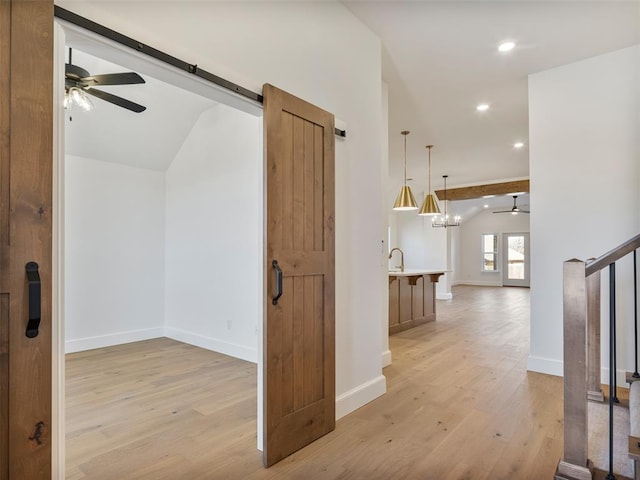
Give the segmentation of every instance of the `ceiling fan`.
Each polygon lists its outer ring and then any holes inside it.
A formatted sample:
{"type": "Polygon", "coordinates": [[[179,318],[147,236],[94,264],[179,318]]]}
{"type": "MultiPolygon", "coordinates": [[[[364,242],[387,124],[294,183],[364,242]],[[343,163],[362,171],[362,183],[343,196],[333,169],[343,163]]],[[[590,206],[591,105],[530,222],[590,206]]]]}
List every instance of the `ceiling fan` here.
{"type": "Polygon", "coordinates": [[[138,104],[126,99],[98,89],[93,87],[102,86],[137,84],[145,83],[145,80],[138,74],[134,72],[127,72],[96,75],[92,75],[86,70],[72,63],[72,49],[69,47],[69,63],[65,64],[65,107],[74,103],[86,110],[92,109],[92,104],[87,95],[88,94],[121,107],[137,113],[145,111],[146,107],[138,104]]]}
{"type": "Polygon", "coordinates": [[[500,211],[496,211],[492,213],[511,213],[515,215],[519,213],[525,213],[529,215],[530,211],[520,209],[517,205],[517,201],[518,195],[513,195],[514,203],[512,209],[508,210],[500,211]]]}

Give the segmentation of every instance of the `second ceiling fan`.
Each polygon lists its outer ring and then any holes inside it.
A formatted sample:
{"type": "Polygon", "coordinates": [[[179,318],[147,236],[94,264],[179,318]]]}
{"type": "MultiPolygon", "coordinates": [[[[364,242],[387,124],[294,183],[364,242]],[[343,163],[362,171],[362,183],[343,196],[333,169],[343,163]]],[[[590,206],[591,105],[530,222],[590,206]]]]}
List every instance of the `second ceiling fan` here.
{"type": "Polygon", "coordinates": [[[525,213],[529,215],[530,211],[520,209],[517,205],[517,201],[518,195],[513,195],[513,197],[514,201],[513,206],[510,210],[499,211],[495,211],[492,213],[510,213],[515,215],[519,213],[525,213]]]}

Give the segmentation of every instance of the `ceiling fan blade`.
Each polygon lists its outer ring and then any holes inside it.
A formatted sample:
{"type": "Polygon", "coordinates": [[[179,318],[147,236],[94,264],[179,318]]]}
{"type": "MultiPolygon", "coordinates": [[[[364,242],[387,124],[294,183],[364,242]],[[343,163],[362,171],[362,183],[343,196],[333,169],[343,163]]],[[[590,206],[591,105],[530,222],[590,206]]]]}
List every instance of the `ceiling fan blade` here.
{"type": "Polygon", "coordinates": [[[137,113],[141,113],[147,109],[143,106],[118,96],[99,90],[88,88],[83,91],[96,97],[121,107],[137,113]]]}
{"type": "Polygon", "coordinates": [[[87,86],[116,85],[122,85],[146,83],[144,79],[138,74],[134,72],[122,72],[124,73],[119,73],[95,75],[83,77],[79,80],[87,86]]]}
{"type": "Polygon", "coordinates": [[[512,210],[509,210],[505,211],[495,211],[491,213],[512,213],[512,210]]]}
{"type": "Polygon", "coordinates": [[[526,210],[521,210],[518,212],[523,213],[529,214],[531,212],[526,210]]]}

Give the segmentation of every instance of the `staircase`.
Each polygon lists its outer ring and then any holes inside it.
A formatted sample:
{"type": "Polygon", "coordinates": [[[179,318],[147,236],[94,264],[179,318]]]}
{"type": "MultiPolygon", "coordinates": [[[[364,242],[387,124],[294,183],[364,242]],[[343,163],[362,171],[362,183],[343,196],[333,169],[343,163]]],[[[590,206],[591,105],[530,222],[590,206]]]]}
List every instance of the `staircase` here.
{"type": "MultiPolygon", "coordinates": [[[[556,471],[555,480],[591,480],[595,479],[618,480],[640,480],[640,374],[638,370],[638,316],[637,251],[640,247],[640,234],[596,259],[585,261],[574,259],[564,262],[563,269],[564,397],[564,452],[556,471]],[[616,374],[617,370],[616,263],[622,258],[633,253],[634,319],[633,332],[624,330],[624,336],[634,335],[635,355],[635,371],[626,373],[626,381],[631,384],[628,403],[619,401],[616,374]],[[609,393],[606,398],[602,392],[600,374],[601,365],[600,344],[600,276],[606,268],[609,276],[609,360],[609,393]],[[601,422],[594,422],[595,418],[603,417],[608,431],[601,436],[597,430],[606,430],[601,422]],[[622,434],[627,436],[627,443],[615,451],[616,435],[619,443],[625,444],[622,434]],[[600,446],[596,438],[603,438],[605,445],[600,446]],[[598,464],[594,465],[591,459],[597,459],[598,464]],[[595,425],[589,423],[589,416],[595,425]],[[595,402],[590,407],[588,402],[595,402]]],[[[632,282],[625,278],[620,282],[632,282]]]]}

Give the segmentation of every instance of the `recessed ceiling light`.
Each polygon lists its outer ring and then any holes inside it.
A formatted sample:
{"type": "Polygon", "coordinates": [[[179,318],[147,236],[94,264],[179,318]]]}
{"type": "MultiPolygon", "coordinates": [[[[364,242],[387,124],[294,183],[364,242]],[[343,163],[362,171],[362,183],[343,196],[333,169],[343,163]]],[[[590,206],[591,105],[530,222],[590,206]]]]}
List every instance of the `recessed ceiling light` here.
{"type": "Polygon", "coordinates": [[[506,52],[511,50],[515,47],[515,43],[511,41],[507,41],[502,43],[498,46],[498,50],[501,52],[506,52]]]}
{"type": "Polygon", "coordinates": [[[517,149],[523,148],[524,144],[523,142],[517,142],[513,144],[513,147],[517,149]]]}
{"type": "Polygon", "coordinates": [[[485,203],[484,208],[488,208],[489,206],[490,205],[486,204],[485,203]]]}
{"type": "Polygon", "coordinates": [[[489,105],[487,104],[480,104],[475,108],[479,111],[485,111],[489,109],[489,105]]]}

